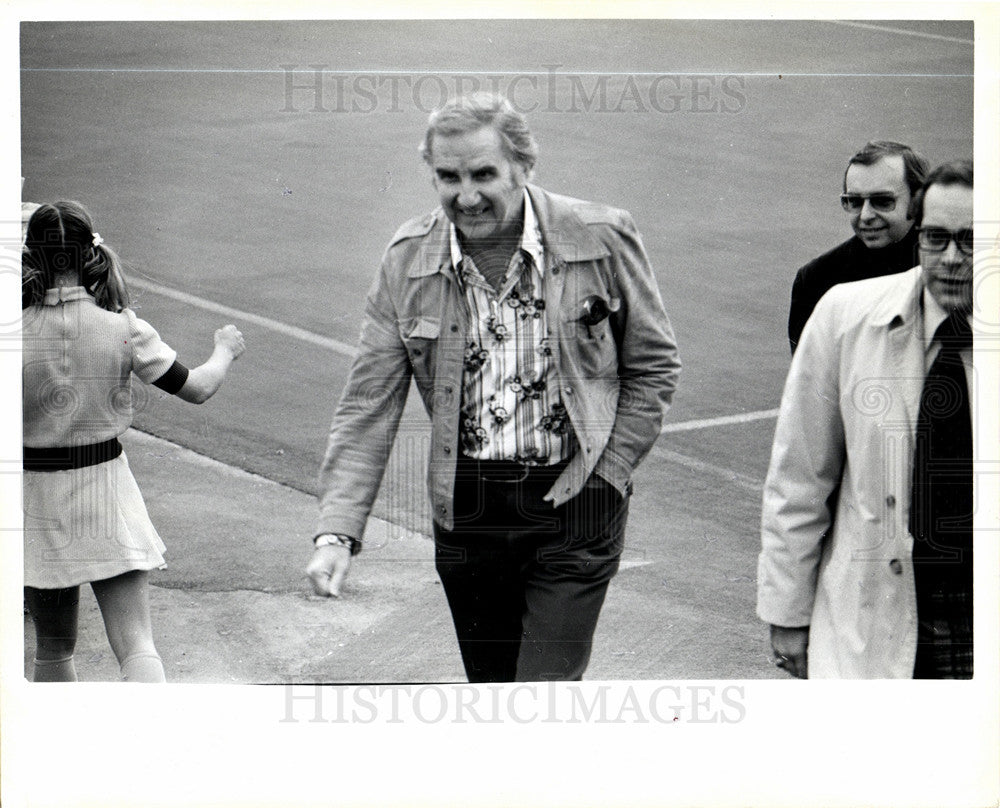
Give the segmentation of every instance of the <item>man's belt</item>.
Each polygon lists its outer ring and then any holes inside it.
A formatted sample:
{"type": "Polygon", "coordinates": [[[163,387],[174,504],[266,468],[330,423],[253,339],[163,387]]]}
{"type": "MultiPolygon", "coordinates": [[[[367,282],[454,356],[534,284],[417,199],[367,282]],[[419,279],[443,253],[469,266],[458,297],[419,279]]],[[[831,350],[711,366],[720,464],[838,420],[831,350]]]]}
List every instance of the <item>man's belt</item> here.
{"type": "Polygon", "coordinates": [[[467,479],[477,477],[483,480],[496,483],[520,483],[530,479],[539,480],[554,481],[566,467],[567,461],[561,461],[554,464],[543,464],[539,462],[528,463],[512,460],[481,460],[460,454],[457,473],[467,479]]]}

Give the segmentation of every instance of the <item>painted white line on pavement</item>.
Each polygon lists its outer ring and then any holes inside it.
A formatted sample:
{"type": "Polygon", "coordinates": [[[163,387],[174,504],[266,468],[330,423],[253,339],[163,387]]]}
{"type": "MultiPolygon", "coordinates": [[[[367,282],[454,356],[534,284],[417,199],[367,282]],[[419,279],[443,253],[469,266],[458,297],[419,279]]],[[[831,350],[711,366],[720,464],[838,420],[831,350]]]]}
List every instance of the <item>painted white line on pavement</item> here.
{"type": "MultiPolygon", "coordinates": [[[[324,348],[351,359],[355,357],[357,352],[355,347],[323,335],[252,313],[225,306],[145,279],[132,276],[129,280],[129,285],[244,323],[251,323],[295,339],[324,348]]],[[[672,433],[750,422],[776,417],[779,411],[775,409],[707,419],[693,420],[665,425],[661,430],[661,434],[672,433]]]]}
{"type": "Polygon", "coordinates": [[[661,434],[673,433],[722,426],[745,423],[772,418],[776,418],[779,413],[779,409],[772,409],[768,410],[757,411],[707,419],[692,420],[665,424],[661,429],[661,434]]]}
{"type": "Polygon", "coordinates": [[[653,455],[670,463],[674,463],[704,474],[714,475],[745,490],[758,496],[762,493],[763,481],[722,466],[696,459],[680,453],[654,445],[650,451],[650,455],[653,455]]]}
{"type": "Polygon", "coordinates": [[[645,560],[641,561],[631,560],[621,560],[619,564],[619,569],[620,571],[638,567],[642,567],[652,564],[656,562],[645,560]]]}
{"type": "Polygon", "coordinates": [[[244,322],[249,322],[301,341],[322,347],[351,359],[356,356],[356,348],[340,341],[265,317],[219,304],[143,279],[137,279],[133,276],[128,279],[129,285],[150,291],[192,306],[244,322]]]}
{"type": "Polygon", "coordinates": [[[910,36],[922,38],[962,44],[974,45],[974,40],[963,38],[887,26],[876,24],[839,20],[826,20],[832,24],[910,36]]]}

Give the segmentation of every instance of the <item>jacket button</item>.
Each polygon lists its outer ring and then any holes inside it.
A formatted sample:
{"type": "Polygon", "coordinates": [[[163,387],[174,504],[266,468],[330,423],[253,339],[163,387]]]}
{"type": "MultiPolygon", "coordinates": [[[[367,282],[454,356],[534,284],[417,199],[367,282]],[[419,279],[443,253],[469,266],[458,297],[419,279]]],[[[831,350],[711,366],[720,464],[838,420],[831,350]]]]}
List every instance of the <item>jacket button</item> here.
{"type": "Polygon", "coordinates": [[[458,327],[455,323],[450,326],[450,331],[452,332],[456,332],[458,331],[458,327]]]}
{"type": "Polygon", "coordinates": [[[446,445],[443,449],[444,453],[447,455],[451,453],[451,447],[446,445]]]}
{"type": "Polygon", "coordinates": [[[889,567],[893,574],[898,575],[902,575],[903,569],[900,559],[892,559],[889,563],[889,567]]]}
{"type": "Polygon", "coordinates": [[[565,387],[563,393],[568,396],[573,396],[573,388],[569,387],[565,387]]]}
{"type": "Polygon", "coordinates": [[[894,508],[896,504],[896,499],[893,495],[889,495],[886,499],[886,505],[890,508],[894,508]]]}
{"type": "Polygon", "coordinates": [[[554,275],[558,275],[560,271],[560,267],[559,265],[555,265],[552,269],[552,274],[554,275]]]}
{"type": "Polygon", "coordinates": [[[419,357],[422,353],[421,349],[417,348],[413,350],[414,355],[419,357]]]}

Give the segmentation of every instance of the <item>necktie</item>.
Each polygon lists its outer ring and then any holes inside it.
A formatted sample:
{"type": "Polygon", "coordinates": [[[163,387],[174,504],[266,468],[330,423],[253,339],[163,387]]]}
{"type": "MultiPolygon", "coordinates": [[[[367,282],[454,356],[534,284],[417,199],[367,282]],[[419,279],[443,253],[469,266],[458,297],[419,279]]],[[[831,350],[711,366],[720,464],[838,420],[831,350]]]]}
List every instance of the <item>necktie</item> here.
{"type": "Polygon", "coordinates": [[[915,539],[914,561],[936,561],[964,566],[962,557],[971,552],[972,502],[972,430],[966,378],[959,350],[971,344],[971,331],[965,316],[952,314],[937,329],[934,339],[940,343],[940,349],[926,376],[922,392],[915,439],[909,530],[915,539]]]}
{"type": "Polygon", "coordinates": [[[973,675],[972,598],[972,428],[966,378],[959,350],[971,344],[971,333],[965,316],[950,315],[934,334],[941,347],[924,380],[915,438],[909,529],[914,539],[912,556],[916,591],[918,628],[914,678],[969,678],[973,675]]]}

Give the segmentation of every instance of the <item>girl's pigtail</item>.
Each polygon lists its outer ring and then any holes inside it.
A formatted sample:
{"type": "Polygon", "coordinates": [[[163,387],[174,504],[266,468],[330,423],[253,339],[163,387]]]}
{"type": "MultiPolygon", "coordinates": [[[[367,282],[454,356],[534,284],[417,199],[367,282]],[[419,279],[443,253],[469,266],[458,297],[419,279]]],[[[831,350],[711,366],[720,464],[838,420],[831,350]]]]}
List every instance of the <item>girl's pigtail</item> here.
{"type": "Polygon", "coordinates": [[[44,299],[46,287],[45,274],[37,264],[31,251],[27,249],[22,249],[22,310],[34,305],[40,305],[44,299]]]}
{"type": "Polygon", "coordinates": [[[95,234],[92,259],[84,265],[82,273],[82,283],[100,307],[110,311],[119,312],[129,306],[129,296],[120,260],[115,251],[102,242],[98,234],[95,234]]]}

